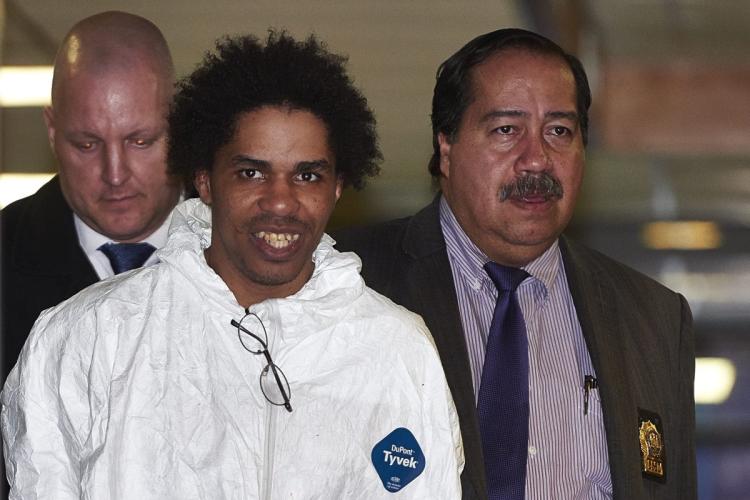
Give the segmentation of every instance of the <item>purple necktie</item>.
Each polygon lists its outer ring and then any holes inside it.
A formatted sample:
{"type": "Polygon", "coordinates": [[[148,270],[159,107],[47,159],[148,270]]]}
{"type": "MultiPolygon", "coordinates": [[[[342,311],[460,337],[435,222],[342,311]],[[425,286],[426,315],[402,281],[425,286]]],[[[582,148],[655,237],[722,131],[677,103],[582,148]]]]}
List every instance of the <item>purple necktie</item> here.
{"type": "Polygon", "coordinates": [[[528,439],[529,398],[528,393],[528,343],[524,319],[515,293],[518,286],[529,275],[524,270],[504,266],[489,261],[484,267],[498,290],[498,296],[489,333],[480,387],[477,409],[479,418],[489,500],[524,500],[528,439]]]}
{"type": "Polygon", "coordinates": [[[148,243],[107,243],[97,248],[107,256],[112,266],[114,273],[117,274],[137,268],[142,266],[155,250],[155,247],[148,243]]]}

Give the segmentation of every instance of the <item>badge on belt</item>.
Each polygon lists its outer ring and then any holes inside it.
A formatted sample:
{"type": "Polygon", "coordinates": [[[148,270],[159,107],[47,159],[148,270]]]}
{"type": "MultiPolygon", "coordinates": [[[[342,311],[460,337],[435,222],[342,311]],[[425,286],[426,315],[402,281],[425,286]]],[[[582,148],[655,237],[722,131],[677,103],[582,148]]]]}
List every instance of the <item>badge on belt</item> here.
{"type": "Polygon", "coordinates": [[[639,438],[641,457],[641,470],[644,477],[662,482],[666,480],[666,465],[665,463],[666,455],[662,422],[660,416],[656,413],[639,408],[639,428],[638,432],[639,438]]]}

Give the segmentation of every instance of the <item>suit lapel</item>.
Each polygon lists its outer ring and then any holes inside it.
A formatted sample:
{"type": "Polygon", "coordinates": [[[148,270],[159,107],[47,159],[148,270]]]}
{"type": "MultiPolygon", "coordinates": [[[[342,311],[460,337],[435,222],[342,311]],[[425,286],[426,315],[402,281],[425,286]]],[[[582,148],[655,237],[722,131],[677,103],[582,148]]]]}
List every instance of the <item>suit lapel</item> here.
{"type": "Polygon", "coordinates": [[[599,390],[606,433],[613,490],[616,497],[624,489],[628,470],[625,452],[631,447],[628,441],[634,438],[637,427],[637,415],[629,415],[630,402],[634,400],[629,374],[624,358],[625,351],[622,341],[626,332],[622,332],[621,312],[617,311],[618,292],[616,287],[583,250],[562,236],[560,245],[570,290],[585,340],[599,383],[599,390]]]}
{"type": "Polygon", "coordinates": [[[439,194],[432,203],[412,218],[406,231],[403,243],[403,251],[412,258],[410,268],[406,270],[407,297],[414,302],[404,305],[421,315],[431,332],[442,361],[447,380],[456,406],[461,426],[467,470],[470,474],[470,480],[475,491],[480,493],[482,498],[486,497],[483,459],[469,359],[458,307],[451,269],[439,220],[439,194]]]}

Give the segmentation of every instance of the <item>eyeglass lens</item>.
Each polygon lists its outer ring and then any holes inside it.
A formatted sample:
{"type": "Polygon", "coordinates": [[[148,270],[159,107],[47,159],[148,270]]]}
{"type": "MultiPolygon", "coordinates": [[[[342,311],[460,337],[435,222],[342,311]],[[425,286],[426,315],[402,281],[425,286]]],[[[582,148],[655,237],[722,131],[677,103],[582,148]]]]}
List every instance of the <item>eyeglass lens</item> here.
{"type": "Polygon", "coordinates": [[[278,406],[287,406],[289,402],[290,389],[289,384],[282,370],[276,364],[270,364],[265,366],[260,375],[260,385],[263,393],[267,400],[271,403],[278,406]]]}
{"type": "Polygon", "coordinates": [[[245,349],[254,354],[260,354],[267,349],[268,343],[268,336],[264,325],[258,316],[252,313],[247,313],[240,321],[238,325],[236,321],[232,321],[238,329],[238,338],[245,349]]]}

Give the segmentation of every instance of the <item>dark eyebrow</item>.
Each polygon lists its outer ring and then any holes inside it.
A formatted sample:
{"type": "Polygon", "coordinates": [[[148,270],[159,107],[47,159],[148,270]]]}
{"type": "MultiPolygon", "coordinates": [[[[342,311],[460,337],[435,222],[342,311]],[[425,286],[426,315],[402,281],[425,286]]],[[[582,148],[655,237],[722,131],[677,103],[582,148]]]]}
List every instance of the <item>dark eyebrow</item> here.
{"type": "Polygon", "coordinates": [[[303,171],[318,170],[322,170],[331,169],[332,167],[331,163],[325,159],[320,159],[318,160],[302,161],[297,164],[295,169],[298,173],[303,171]]]}
{"type": "Polygon", "coordinates": [[[495,110],[487,113],[481,118],[480,122],[484,122],[489,121],[496,118],[507,117],[519,117],[528,116],[528,113],[518,110],[495,110]]]}
{"type": "Polygon", "coordinates": [[[157,138],[162,136],[166,134],[166,129],[142,128],[143,129],[138,129],[128,134],[127,137],[129,139],[136,137],[141,137],[146,136],[152,138],[157,138]]]}
{"type": "Polygon", "coordinates": [[[566,112],[564,111],[554,111],[546,113],[546,117],[550,118],[561,119],[567,119],[571,121],[577,122],[579,118],[578,117],[578,113],[571,111],[566,112]]]}
{"type": "Polygon", "coordinates": [[[100,140],[100,137],[93,133],[86,131],[75,131],[71,132],[66,132],[64,135],[65,139],[73,141],[83,139],[100,140]]]}
{"type": "Polygon", "coordinates": [[[251,157],[243,155],[235,155],[231,160],[232,165],[237,166],[244,166],[256,168],[268,168],[271,164],[269,162],[251,157]]]}
{"type": "MultiPolygon", "coordinates": [[[[485,122],[496,118],[509,117],[524,117],[530,115],[527,112],[519,110],[497,110],[486,113],[480,121],[485,122]]],[[[578,114],[573,111],[553,111],[545,113],[545,118],[562,119],[566,119],[577,122],[578,120],[578,114]]]]}
{"type": "MultiPolygon", "coordinates": [[[[231,161],[232,165],[236,166],[266,170],[271,168],[271,163],[265,160],[258,159],[250,156],[240,154],[232,157],[231,161]]],[[[332,167],[331,163],[325,159],[319,159],[317,160],[313,160],[301,161],[295,165],[295,171],[298,173],[305,171],[316,170],[322,170],[331,169],[332,167]]]]}

